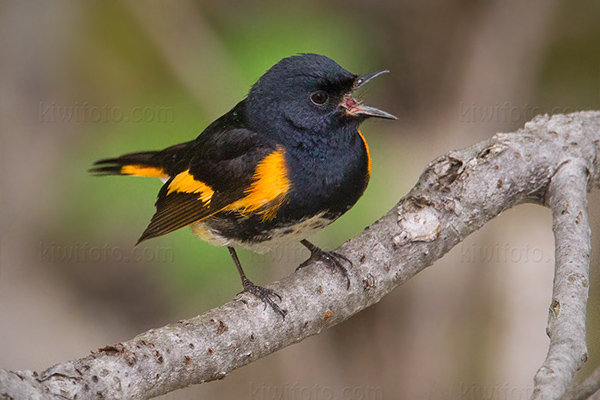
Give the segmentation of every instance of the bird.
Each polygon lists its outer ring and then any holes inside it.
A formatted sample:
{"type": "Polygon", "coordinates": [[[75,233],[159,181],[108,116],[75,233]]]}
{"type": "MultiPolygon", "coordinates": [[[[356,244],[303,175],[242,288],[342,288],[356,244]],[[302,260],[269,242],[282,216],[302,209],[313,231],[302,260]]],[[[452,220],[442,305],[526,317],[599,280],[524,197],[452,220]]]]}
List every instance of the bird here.
{"type": "Polygon", "coordinates": [[[97,161],[89,171],[97,176],[116,175],[160,178],[163,182],[155,204],[157,210],[136,244],[166,234],[187,226],[201,239],[215,246],[227,247],[242,281],[243,291],[253,294],[285,319],[287,311],[278,305],[283,299],[273,290],[255,284],[245,275],[235,249],[241,247],[262,254],[278,246],[299,242],[310,251],[310,258],[297,268],[302,268],[312,261],[322,260],[331,270],[340,272],[350,286],[348,271],[344,264],[353,265],[348,259],[339,253],[323,250],[307,240],[310,235],[332,223],[351,208],[364,193],[371,175],[371,158],[368,145],[358,126],[368,118],[397,119],[394,115],[364,104],[353,96],[354,91],[376,77],[389,72],[385,70],[365,75],[352,74],[329,57],[310,53],[303,53],[283,58],[264,73],[250,89],[248,95],[225,114],[210,124],[196,139],[160,150],[136,152],[97,161]]]}

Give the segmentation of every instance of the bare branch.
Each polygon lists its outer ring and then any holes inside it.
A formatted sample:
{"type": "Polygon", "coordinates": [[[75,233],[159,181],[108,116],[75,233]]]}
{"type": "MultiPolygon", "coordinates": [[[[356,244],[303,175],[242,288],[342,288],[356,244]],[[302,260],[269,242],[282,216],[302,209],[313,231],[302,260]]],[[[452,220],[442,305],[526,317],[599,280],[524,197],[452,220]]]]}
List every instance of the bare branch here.
{"type": "Polygon", "coordinates": [[[532,203],[552,206],[555,225],[557,263],[554,296],[560,307],[549,327],[552,338],[548,359],[536,377],[536,398],[559,399],[568,386],[585,353],[585,342],[580,339],[585,326],[587,270],[589,259],[589,231],[585,209],[586,178],[591,188],[600,186],[600,112],[584,112],[575,114],[537,117],[516,133],[501,134],[463,150],[450,152],[429,164],[414,188],[394,208],[359,235],[337,249],[353,262],[350,272],[351,288],[347,290],[342,277],[314,263],[270,286],[283,296],[282,307],[289,311],[284,321],[251,295],[243,294],[222,306],[197,317],[143,333],[129,341],[106,347],[88,357],[55,365],[38,375],[30,371],[9,372],[0,370],[0,395],[22,398],[22,394],[36,392],[42,397],[51,394],[71,399],[104,398],[149,398],[191,385],[224,378],[233,370],[322,331],[349,318],[361,310],[378,302],[382,297],[441,257],[464,238],[507,209],[522,203],[532,203]],[[554,370],[551,378],[543,368],[554,370]]]}
{"type": "Polygon", "coordinates": [[[563,393],[569,388],[575,373],[587,360],[586,333],[585,327],[589,280],[589,268],[591,245],[590,241],[591,235],[587,214],[587,195],[588,163],[580,158],[563,161],[551,182],[548,193],[550,206],[552,210],[555,241],[555,272],[553,290],[553,298],[549,311],[547,333],[551,340],[549,351],[546,360],[535,376],[533,399],[554,399],[556,393],[563,393]]]}

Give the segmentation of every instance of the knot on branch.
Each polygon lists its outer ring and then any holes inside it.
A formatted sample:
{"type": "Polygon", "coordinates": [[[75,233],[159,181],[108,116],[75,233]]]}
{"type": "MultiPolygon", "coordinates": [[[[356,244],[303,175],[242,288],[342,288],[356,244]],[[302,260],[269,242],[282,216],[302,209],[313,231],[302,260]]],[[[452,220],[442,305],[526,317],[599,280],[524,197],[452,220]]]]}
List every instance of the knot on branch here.
{"type": "Polygon", "coordinates": [[[399,247],[412,242],[430,242],[436,239],[439,235],[441,231],[441,223],[433,203],[424,197],[414,198],[416,197],[406,197],[398,206],[398,218],[397,222],[401,232],[392,239],[395,246],[399,247]]]}

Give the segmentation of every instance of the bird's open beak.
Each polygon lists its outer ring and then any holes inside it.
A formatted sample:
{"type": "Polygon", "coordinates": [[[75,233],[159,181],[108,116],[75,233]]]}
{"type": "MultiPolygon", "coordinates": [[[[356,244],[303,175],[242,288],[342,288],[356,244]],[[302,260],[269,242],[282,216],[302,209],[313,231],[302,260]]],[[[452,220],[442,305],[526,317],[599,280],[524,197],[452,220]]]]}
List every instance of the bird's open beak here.
{"type": "MultiPolygon", "coordinates": [[[[361,104],[353,97],[351,91],[342,99],[341,105],[349,114],[357,116],[374,117],[396,120],[398,118],[393,115],[382,110],[361,104]]],[[[356,79],[352,88],[352,92],[357,89],[376,77],[389,72],[386,70],[381,71],[361,76],[356,79]]]]}

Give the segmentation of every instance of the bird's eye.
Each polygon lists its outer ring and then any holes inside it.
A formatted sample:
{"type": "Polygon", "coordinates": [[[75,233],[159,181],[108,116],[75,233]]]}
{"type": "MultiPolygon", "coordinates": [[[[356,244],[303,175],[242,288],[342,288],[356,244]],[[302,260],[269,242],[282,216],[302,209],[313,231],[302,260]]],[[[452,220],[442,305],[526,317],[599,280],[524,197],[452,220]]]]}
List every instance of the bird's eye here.
{"type": "Polygon", "coordinates": [[[317,105],[321,105],[325,104],[328,100],[329,96],[328,95],[325,91],[320,90],[311,94],[310,98],[313,103],[317,105]]]}

